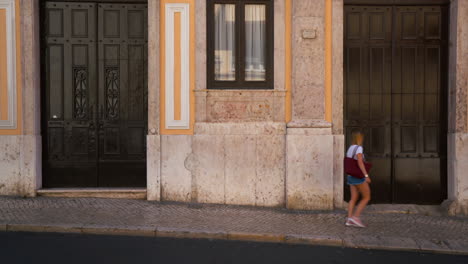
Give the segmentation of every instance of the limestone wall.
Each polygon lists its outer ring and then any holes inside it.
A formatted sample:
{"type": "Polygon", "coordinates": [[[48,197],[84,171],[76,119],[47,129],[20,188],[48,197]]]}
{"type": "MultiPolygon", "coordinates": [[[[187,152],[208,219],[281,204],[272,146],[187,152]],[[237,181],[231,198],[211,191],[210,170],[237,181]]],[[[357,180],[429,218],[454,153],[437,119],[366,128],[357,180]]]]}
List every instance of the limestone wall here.
{"type": "Polygon", "coordinates": [[[40,187],[41,182],[38,174],[41,168],[40,161],[40,155],[37,155],[37,151],[41,146],[40,138],[33,136],[0,136],[0,149],[2,149],[0,156],[0,195],[31,196],[36,196],[36,189],[40,187]]]}
{"type": "MultiPolygon", "coordinates": [[[[275,46],[274,90],[208,90],[206,86],[206,1],[196,0],[196,86],[195,135],[161,135],[159,143],[149,137],[149,146],[161,151],[160,164],[148,161],[152,170],[160,166],[159,182],[151,179],[153,189],[160,185],[160,200],[251,205],[264,206],[284,206],[295,209],[331,209],[342,204],[342,156],[344,142],[342,132],[342,44],[334,45],[333,69],[336,76],[333,88],[335,92],[332,124],[325,121],[325,1],[292,0],[291,42],[292,51],[292,121],[287,125],[285,121],[286,96],[285,81],[285,34],[286,0],[274,0],[275,46]]],[[[333,26],[333,39],[338,43],[342,40],[342,0],[334,0],[333,5],[337,18],[333,26]]],[[[157,172],[149,172],[154,178],[157,172]]]]}
{"type": "Polygon", "coordinates": [[[21,88],[19,103],[19,111],[22,115],[17,124],[21,130],[12,135],[0,135],[0,195],[11,195],[32,196],[36,196],[36,190],[41,187],[41,152],[40,119],[40,93],[39,42],[39,5],[38,1],[32,0],[16,0],[16,7],[19,8],[19,13],[20,28],[19,32],[20,48],[19,69],[17,73],[21,75],[21,79],[18,84],[21,88]]]}
{"type": "Polygon", "coordinates": [[[468,109],[467,105],[468,99],[468,1],[464,0],[455,0],[451,2],[450,15],[450,20],[449,71],[449,123],[448,146],[448,199],[451,204],[449,208],[450,213],[455,214],[463,214],[468,215],[468,178],[466,173],[468,170],[468,109]]]}
{"type": "Polygon", "coordinates": [[[195,135],[161,135],[161,200],[191,202],[233,204],[260,206],[284,206],[285,172],[285,135],[286,129],[284,123],[261,122],[257,123],[197,123],[195,129],[195,135]]]}
{"type": "MultiPolygon", "coordinates": [[[[340,153],[341,142],[333,136],[333,122],[325,121],[325,15],[325,1],[294,0],[293,4],[292,23],[292,60],[293,64],[292,75],[292,121],[288,123],[286,142],[286,203],[288,208],[295,209],[331,209],[335,206],[335,199],[340,200],[336,203],[338,207],[342,199],[342,188],[338,187],[342,182],[341,166],[342,162],[333,162],[341,158],[340,154],[335,157],[335,149],[340,153]],[[309,32],[313,32],[313,37],[305,36],[309,32]]],[[[335,71],[339,81],[341,77],[342,65],[335,59],[335,71]]],[[[341,124],[335,110],[336,132],[340,132],[341,124]]],[[[335,26],[334,38],[340,40],[340,28],[335,26]]],[[[334,100],[336,109],[341,107],[340,101],[334,100]]],[[[335,8],[342,8],[342,3],[334,2],[335,8]]],[[[337,12],[339,24],[340,11],[337,12]]]]}

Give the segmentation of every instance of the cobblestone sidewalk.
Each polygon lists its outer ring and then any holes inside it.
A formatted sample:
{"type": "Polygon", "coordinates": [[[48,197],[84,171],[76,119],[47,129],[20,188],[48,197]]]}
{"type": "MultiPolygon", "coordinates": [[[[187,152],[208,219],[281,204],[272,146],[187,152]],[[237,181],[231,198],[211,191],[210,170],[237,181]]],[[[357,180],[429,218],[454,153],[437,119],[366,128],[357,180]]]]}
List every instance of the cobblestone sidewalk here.
{"type": "Polygon", "coordinates": [[[70,232],[100,234],[139,235],[152,236],[221,239],[313,244],[380,249],[405,250],[412,250],[445,253],[468,254],[468,218],[462,218],[443,216],[432,216],[413,214],[398,214],[369,212],[362,217],[369,226],[365,229],[344,227],[345,211],[327,212],[301,212],[282,209],[272,209],[217,205],[200,205],[161,203],[139,200],[83,198],[54,198],[42,197],[32,198],[0,197],[0,231],[70,232]]]}

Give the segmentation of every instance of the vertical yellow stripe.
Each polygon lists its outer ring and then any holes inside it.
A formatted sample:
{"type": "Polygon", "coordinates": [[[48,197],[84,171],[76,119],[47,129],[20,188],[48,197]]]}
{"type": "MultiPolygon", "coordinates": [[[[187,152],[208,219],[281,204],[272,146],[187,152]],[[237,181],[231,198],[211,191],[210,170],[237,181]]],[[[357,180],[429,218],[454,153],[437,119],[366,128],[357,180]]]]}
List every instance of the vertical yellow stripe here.
{"type": "Polygon", "coordinates": [[[326,0],[325,11],[325,120],[332,123],[332,0],[326,0]]]}
{"type": "Polygon", "coordinates": [[[181,120],[181,41],[181,13],[177,11],[174,15],[174,120],[181,120]]]}
{"type": "Polygon", "coordinates": [[[291,34],[291,22],[292,24],[291,17],[292,19],[291,12],[291,0],[285,0],[285,86],[286,94],[285,101],[286,99],[285,106],[285,118],[286,122],[290,122],[292,118],[292,101],[291,80],[292,63],[291,34]]]}
{"type": "Polygon", "coordinates": [[[7,69],[7,42],[6,37],[7,39],[6,24],[6,9],[0,9],[0,120],[8,120],[8,81],[7,76],[8,78],[7,69]]]}

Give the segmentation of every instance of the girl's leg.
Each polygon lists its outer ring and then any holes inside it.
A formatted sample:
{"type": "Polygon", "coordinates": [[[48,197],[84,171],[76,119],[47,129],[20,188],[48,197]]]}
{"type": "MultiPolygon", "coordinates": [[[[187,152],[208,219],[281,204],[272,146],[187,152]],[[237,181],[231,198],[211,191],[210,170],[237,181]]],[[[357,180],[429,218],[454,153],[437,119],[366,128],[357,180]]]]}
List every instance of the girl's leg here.
{"type": "Polygon", "coordinates": [[[361,195],[361,200],[358,205],[354,214],[355,217],[360,217],[361,212],[362,212],[369,201],[370,201],[371,195],[369,184],[366,182],[363,183],[355,186],[361,195]]]}
{"type": "Polygon", "coordinates": [[[350,200],[348,204],[348,218],[352,217],[353,215],[354,208],[359,196],[358,190],[356,186],[352,185],[350,185],[350,190],[351,196],[350,200]]]}

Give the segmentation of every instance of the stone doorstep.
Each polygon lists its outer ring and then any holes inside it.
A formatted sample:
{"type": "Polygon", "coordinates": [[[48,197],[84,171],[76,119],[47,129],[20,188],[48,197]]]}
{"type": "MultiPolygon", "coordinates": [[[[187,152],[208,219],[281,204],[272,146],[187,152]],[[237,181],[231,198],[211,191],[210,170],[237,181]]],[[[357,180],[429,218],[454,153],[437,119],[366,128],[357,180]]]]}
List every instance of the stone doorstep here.
{"type": "Polygon", "coordinates": [[[458,241],[434,241],[430,240],[392,237],[353,236],[337,237],[319,235],[315,236],[311,235],[289,234],[265,234],[259,233],[231,232],[204,230],[194,230],[159,227],[120,227],[98,226],[65,226],[61,225],[53,226],[49,225],[7,224],[1,225],[0,231],[13,232],[70,233],[78,234],[97,235],[134,236],[169,238],[202,239],[242,241],[293,244],[300,245],[330,246],[391,251],[407,251],[446,254],[468,255],[468,243],[461,243],[458,241]]]}
{"type": "Polygon", "coordinates": [[[127,199],[147,199],[147,192],[146,188],[50,188],[48,189],[41,189],[37,190],[37,196],[52,197],[75,198],[114,198],[127,199]]]}

